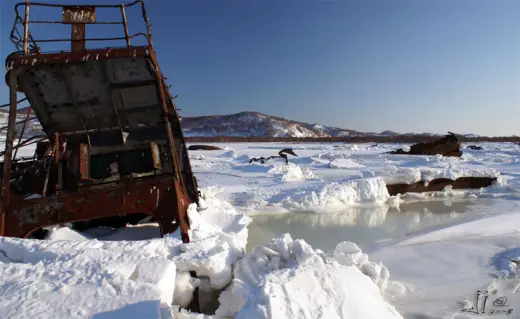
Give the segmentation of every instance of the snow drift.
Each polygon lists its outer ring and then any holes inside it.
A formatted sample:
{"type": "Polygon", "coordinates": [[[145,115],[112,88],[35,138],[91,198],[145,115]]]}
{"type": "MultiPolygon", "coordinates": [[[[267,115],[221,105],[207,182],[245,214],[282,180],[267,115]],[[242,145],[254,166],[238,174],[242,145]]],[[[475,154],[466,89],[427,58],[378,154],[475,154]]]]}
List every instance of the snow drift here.
{"type": "Polygon", "coordinates": [[[114,241],[88,240],[89,237],[67,228],[55,228],[50,238],[61,238],[61,240],[34,240],[0,237],[0,269],[2,276],[0,287],[0,312],[10,318],[54,318],[87,317],[99,315],[115,318],[129,316],[133,318],[161,318],[161,311],[169,310],[173,303],[186,307],[191,300],[194,289],[200,284],[200,280],[191,278],[188,273],[195,270],[200,278],[208,277],[212,289],[221,289],[232,280],[231,266],[240,258],[244,257],[249,218],[235,212],[231,205],[217,201],[210,190],[206,199],[201,201],[201,211],[193,203],[189,208],[191,227],[190,234],[192,242],[183,245],[178,232],[160,238],[136,241],[114,241]]]}
{"type": "Polygon", "coordinates": [[[332,182],[321,185],[314,189],[304,188],[295,192],[290,196],[286,197],[282,202],[283,206],[289,209],[308,211],[310,210],[319,211],[325,209],[340,209],[346,206],[364,203],[384,203],[390,198],[384,180],[380,177],[341,182],[332,182]]]}
{"type": "MultiPolygon", "coordinates": [[[[234,268],[235,277],[230,285],[221,295],[219,299],[221,304],[216,313],[217,317],[256,318],[402,318],[398,312],[382,298],[380,287],[373,283],[380,280],[376,276],[370,277],[363,274],[358,266],[353,264],[348,265],[345,260],[350,253],[344,249],[344,245],[338,246],[338,252],[343,252],[342,259],[338,260],[328,258],[319,250],[314,250],[303,240],[293,240],[288,233],[256,249],[238,262],[234,268]]],[[[389,277],[387,270],[382,282],[389,277]]],[[[360,258],[356,255],[351,257],[352,260],[360,258]]],[[[361,250],[356,250],[353,254],[358,254],[361,250]]]]}

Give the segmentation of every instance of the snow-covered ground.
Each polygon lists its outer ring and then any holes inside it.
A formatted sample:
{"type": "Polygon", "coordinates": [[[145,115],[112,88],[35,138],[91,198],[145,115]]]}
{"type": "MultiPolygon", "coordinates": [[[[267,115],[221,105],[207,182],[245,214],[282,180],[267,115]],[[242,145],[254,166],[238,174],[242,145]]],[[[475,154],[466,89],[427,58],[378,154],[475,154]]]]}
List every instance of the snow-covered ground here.
{"type": "MultiPolygon", "coordinates": [[[[362,240],[370,228],[376,228],[388,238],[393,235],[397,238],[371,243],[366,239],[363,246],[372,261],[382,262],[390,271],[390,280],[382,295],[400,311],[405,318],[465,318],[475,315],[471,309],[492,317],[520,317],[520,294],[514,296],[520,285],[515,258],[520,260],[520,208],[518,200],[520,193],[520,146],[512,143],[479,143],[483,150],[464,149],[463,157],[389,155],[383,153],[404,146],[385,144],[311,144],[268,143],[264,144],[212,144],[223,147],[223,151],[203,151],[191,152],[192,163],[202,187],[221,186],[221,192],[217,196],[232,203],[238,210],[263,221],[261,231],[265,231],[264,240],[270,236],[278,236],[280,231],[294,229],[294,224],[303,222],[308,227],[297,234],[314,242],[332,242],[327,236],[340,240],[342,230],[355,223],[352,233],[362,240]],[[475,190],[451,190],[427,194],[408,194],[397,197],[389,196],[385,188],[386,183],[412,182],[440,177],[456,178],[462,176],[496,176],[499,180],[492,187],[475,190]],[[269,161],[264,164],[248,164],[248,158],[276,155],[277,151],[291,146],[299,157],[290,157],[290,163],[287,167],[282,160],[269,161]],[[393,221],[406,219],[414,226],[400,232],[393,221]],[[489,296],[483,310],[484,296],[480,296],[478,307],[475,300],[478,289],[484,294],[487,288],[489,296]],[[439,210],[448,214],[426,213],[420,209],[435,211],[441,201],[445,207],[439,210]],[[500,304],[507,298],[506,306],[500,304]]],[[[353,237],[349,231],[342,240],[353,237]]]]}
{"type": "Polygon", "coordinates": [[[519,178],[520,168],[520,146],[513,144],[481,144],[485,150],[473,150],[465,149],[462,158],[435,156],[416,156],[383,154],[388,151],[407,146],[392,144],[303,144],[275,143],[255,144],[217,144],[211,144],[225,148],[221,151],[190,151],[190,159],[201,187],[218,187],[222,190],[218,197],[231,203],[240,211],[248,214],[275,213],[302,211],[318,213],[340,211],[348,207],[368,206],[373,207],[396,206],[403,202],[409,202],[450,197],[465,198],[501,198],[516,199],[520,198],[519,178]],[[481,176],[498,177],[497,184],[492,188],[473,190],[448,190],[434,194],[408,194],[398,197],[390,197],[385,187],[386,183],[411,183],[421,180],[427,181],[442,177],[455,179],[463,176],[481,176]],[[251,157],[266,157],[274,155],[283,148],[292,148],[298,157],[290,156],[290,164],[286,166],[282,159],[274,159],[262,164],[258,162],[248,163],[251,157]]]}
{"type": "Polygon", "coordinates": [[[0,314],[10,318],[203,318],[179,309],[188,305],[195,286],[200,287],[203,310],[211,309],[216,317],[256,318],[436,318],[504,317],[517,318],[520,311],[520,267],[520,201],[520,145],[479,143],[485,150],[464,150],[463,158],[382,154],[404,145],[336,144],[243,143],[239,144],[212,144],[223,147],[223,151],[190,151],[191,162],[204,196],[201,208],[189,207],[192,243],[182,244],[177,233],[156,239],[156,225],[141,225],[101,236],[98,229],[79,234],[66,227],[56,228],[47,241],[0,238],[0,314]],[[498,203],[476,213],[470,210],[463,219],[451,214],[434,216],[419,213],[417,223],[422,223],[421,218],[444,219],[410,233],[387,233],[386,240],[356,245],[349,235],[338,239],[334,249],[323,251],[306,243],[305,233],[297,237],[275,230],[259,245],[247,252],[248,228],[258,218],[276,218],[283,215],[306,218],[310,215],[317,226],[325,221],[340,227],[361,219],[368,226],[385,224],[390,211],[397,212],[408,205],[428,205],[436,201],[455,203],[498,203]],[[489,188],[476,190],[445,190],[437,193],[388,196],[385,183],[412,182],[440,177],[456,178],[460,176],[497,176],[498,182],[489,188]],[[289,146],[298,154],[287,166],[280,158],[261,164],[248,162],[251,157],[270,156],[289,146]],[[200,280],[190,280],[189,271],[196,271],[200,280]]]}

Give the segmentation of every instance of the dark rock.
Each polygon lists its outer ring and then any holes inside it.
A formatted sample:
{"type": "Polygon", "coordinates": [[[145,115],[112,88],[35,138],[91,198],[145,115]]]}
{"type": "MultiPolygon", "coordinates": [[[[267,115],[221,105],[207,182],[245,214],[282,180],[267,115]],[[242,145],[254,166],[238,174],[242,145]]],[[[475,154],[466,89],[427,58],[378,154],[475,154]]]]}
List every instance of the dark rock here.
{"type": "Polygon", "coordinates": [[[474,150],[483,150],[483,148],[479,146],[473,145],[469,145],[467,148],[474,150]]]}
{"type": "Polygon", "coordinates": [[[498,179],[495,177],[459,177],[455,181],[445,178],[440,178],[432,180],[426,185],[425,180],[410,184],[403,183],[389,184],[387,186],[388,193],[393,196],[398,194],[413,193],[418,193],[436,191],[441,191],[448,185],[452,185],[454,189],[476,189],[490,186],[498,179]]]}
{"type": "Polygon", "coordinates": [[[31,233],[28,238],[30,239],[34,239],[43,240],[47,238],[49,236],[50,232],[50,231],[45,229],[39,228],[31,233]]]}
{"type": "Polygon", "coordinates": [[[288,159],[287,154],[294,155],[292,156],[297,156],[299,155],[295,154],[293,150],[289,148],[285,148],[287,149],[282,149],[282,150],[278,152],[279,156],[272,156],[265,158],[266,157],[255,158],[251,158],[249,161],[249,163],[260,161],[263,164],[267,161],[271,159],[279,158],[283,158],[285,161],[287,165],[288,163],[288,159]]]}
{"type": "Polygon", "coordinates": [[[451,132],[444,137],[440,139],[429,142],[415,144],[411,146],[409,151],[405,152],[403,149],[399,149],[396,151],[388,152],[391,154],[397,154],[420,155],[435,155],[439,154],[445,156],[450,156],[459,157],[462,155],[462,151],[460,151],[460,143],[454,133],[451,132]]]}
{"type": "Polygon", "coordinates": [[[188,150],[224,150],[221,148],[216,146],[208,145],[190,145],[188,148],[188,150]]]}
{"type": "Polygon", "coordinates": [[[395,154],[409,154],[406,152],[401,148],[398,149],[398,150],[390,152],[388,153],[395,154]]]}

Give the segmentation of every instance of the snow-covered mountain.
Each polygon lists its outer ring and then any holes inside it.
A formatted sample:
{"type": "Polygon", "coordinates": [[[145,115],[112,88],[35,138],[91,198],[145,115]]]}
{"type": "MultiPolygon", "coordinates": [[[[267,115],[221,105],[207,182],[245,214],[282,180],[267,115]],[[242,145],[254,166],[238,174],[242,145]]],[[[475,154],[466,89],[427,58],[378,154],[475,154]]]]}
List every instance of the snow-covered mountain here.
{"type": "Polygon", "coordinates": [[[198,136],[229,136],[252,137],[335,137],[374,135],[372,134],[330,126],[322,125],[314,123],[312,124],[285,119],[256,112],[241,112],[237,114],[194,117],[183,117],[181,123],[185,136],[191,137],[198,136]]]}
{"type": "MultiPolygon", "coordinates": [[[[334,137],[353,137],[357,136],[374,137],[385,137],[398,136],[402,134],[387,130],[380,133],[370,132],[362,132],[314,123],[309,123],[294,121],[279,117],[264,114],[256,112],[241,112],[236,114],[193,117],[185,117],[181,118],[181,124],[185,137],[214,137],[218,136],[235,137],[284,137],[307,138],[334,137]]],[[[6,128],[8,119],[8,112],[4,109],[0,109],[0,139],[5,139],[6,128]]],[[[26,132],[29,136],[37,134],[41,134],[41,127],[37,120],[32,120],[26,132]]],[[[23,122],[27,112],[27,108],[18,109],[17,122],[23,122]]],[[[472,134],[464,134],[463,137],[480,137],[480,135],[472,134]]],[[[21,129],[23,124],[18,124],[18,133],[21,129]]],[[[420,135],[428,135],[433,136],[436,134],[424,133],[420,135]]],[[[406,135],[418,135],[413,133],[407,133],[406,135]]]]}

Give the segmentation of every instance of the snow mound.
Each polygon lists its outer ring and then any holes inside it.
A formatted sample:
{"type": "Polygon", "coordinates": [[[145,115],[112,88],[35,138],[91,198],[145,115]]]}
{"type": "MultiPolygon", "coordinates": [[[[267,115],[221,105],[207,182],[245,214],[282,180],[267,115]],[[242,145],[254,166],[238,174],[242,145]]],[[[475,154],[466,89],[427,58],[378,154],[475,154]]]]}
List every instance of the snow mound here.
{"type": "Polygon", "coordinates": [[[422,175],[420,170],[416,168],[399,168],[396,166],[391,166],[376,171],[374,174],[382,176],[386,184],[391,184],[404,183],[411,184],[422,180],[422,175]]]}
{"type": "Polygon", "coordinates": [[[190,205],[188,212],[190,220],[190,235],[193,240],[208,238],[218,236],[219,240],[227,242],[235,252],[244,253],[247,242],[247,237],[248,233],[247,226],[251,223],[252,219],[245,215],[237,213],[233,206],[229,202],[218,199],[217,195],[222,192],[222,188],[213,186],[201,188],[201,192],[204,194],[204,198],[200,198],[200,202],[201,210],[197,209],[196,205],[190,205]]]}
{"type": "Polygon", "coordinates": [[[237,157],[237,152],[235,150],[231,149],[228,151],[224,152],[217,157],[222,158],[231,158],[233,159],[237,157]]]}
{"type": "Polygon", "coordinates": [[[303,240],[293,240],[289,234],[285,234],[262,246],[258,247],[235,265],[234,270],[235,277],[230,286],[219,296],[220,306],[216,312],[216,317],[253,318],[381,318],[403,318],[395,309],[384,300],[378,287],[355,266],[346,266],[326,257],[320,250],[315,250],[303,240]]]}
{"type": "Polygon", "coordinates": [[[362,252],[362,251],[355,243],[343,241],[337,245],[334,251],[334,258],[341,264],[347,266],[355,265],[360,269],[362,273],[370,277],[375,284],[382,290],[385,290],[387,286],[389,277],[389,270],[381,263],[373,263],[368,260],[368,256],[362,252]]]}
{"type": "Polygon", "coordinates": [[[288,182],[292,181],[296,181],[313,178],[315,177],[311,170],[308,168],[304,168],[292,163],[285,165],[276,165],[267,172],[274,175],[282,175],[282,180],[288,182]]]}
{"type": "Polygon", "coordinates": [[[366,166],[362,164],[356,162],[350,159],[344,158],[339,158],[331,161],[328,163],[329,168],[344,169],[356,169],[365,168],[366,166]]]}
{"type": "Polygon", "coordinates": [[[200,154],[193,154],[195,155],[190,155],[190,160],[201,160],[201,161],[206,159],[206,157],[204,155],[200,154]]]}
{"type": "Polygon", "coordinates": [[[351,155],[340,152],[321,152],[316,155],[312,157],[313,160],[319,162],[329,162],[338,159],[342,159],[350,157],[350,156],[351,155]]]}
{"type": "Polygon", "coordinates": [[[497,170],[488,168],[482,169],[451,168],[450,168],[414,168],[390,166],[375,173],[382,176],[387,184],[402,183],[414,183],[422,180],[428,182],[434,179],[441,178],[446,178],[454,180],[461,177],[494,177],[499,178],[500,174],[497,170]]]}
{"type": "Polygon", "coordinates": [[[126,253],[123,246],[119,251],[114,251],[112,247],[100,247],[100,241],[44,241],[40,243],[30,240],[0,238],[0,246],[12,262],[8,263],[0,263],[0,269],[3,280],[0,286],[0,308],[3,315],[9,318],[60,318],[100,316],[111,314],[112,318],[125,315],[128,307],[133,308],[131,318],[160,318],[160,308],[167,308],[172,301],[175,287],[175,264],[165,258],[154,258],[146,260],[144,256],[153,252],[154,245],[141,247],[147,252],[142,254],[136,247],[126,253]],[[15,248],[25,248],[25,251],[20,251],[16,254],[15,248]]]}
{"type": "Polygon", "coordinates": [[[90,240],[80,233],[65,227],[52,229],[50,236],[53,240],[32,240],[0,237],[0,270],[3,280],[0,286],[0,312],[10,318],[68,318],[72,317],[129,318],[161,318],[162,313],[171,311],[172,302],[185,308],[191,300],[193,291],[200,285],[200,280],[191,278],[188,272],[195,271],[200,278],[206,278],[213,289],[220,289],[229,284],[232,278],[232,265],[245,255],[245,247],[247,240],[247,228],[250,218],[236,212],[229,203],[215,199],[219,189],[205,189],[206,198],[201,200],[202,209],[193,204],[188,209],[190,221],[190,243],[183,244],[178,231],[162,238],[134,241],[110,241],[90,240]]]}
{"type": "Polygon", "coordinates": [[[89,234],[82,234],[78,232],[67,227],[53,227],[50,232],[48,237],[46,239],[51,241],[58,240],[83,240],[92,239],[87,235],[89,234]]]}
{"type": "Polygon", "coordinates": [[[385,203],[390,197],[386,185],[383,179],[379,177],[372,178],[360,179],[341,183],[335,182],[331,182],[324,185],[320,185],[317,189],[307,188],[302,189],[287,197],[282,201],[282,205],[288,209],[313,210],[334,209],[343,208],[347,206],[362,203],[385,203]]]}

